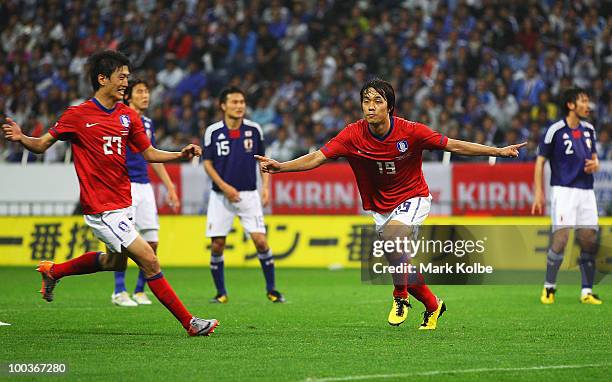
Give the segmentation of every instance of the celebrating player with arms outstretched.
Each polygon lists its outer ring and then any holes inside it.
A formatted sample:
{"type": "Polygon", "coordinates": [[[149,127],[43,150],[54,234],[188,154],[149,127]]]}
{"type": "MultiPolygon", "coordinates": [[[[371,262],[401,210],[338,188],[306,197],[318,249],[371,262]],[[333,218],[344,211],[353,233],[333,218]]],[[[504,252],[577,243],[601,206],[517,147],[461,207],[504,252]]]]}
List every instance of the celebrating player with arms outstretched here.
{"type": "Polygon", "coordinates": [[[235,86],[221,90],[219,98],[221,108],[224,114],[224,119],[207,127],[204,139],[204,169],[213,181],[213,189],[210,196],[207,214],[207,237],[211,237],[211,271],[217,291],[217,295],[210,300],[214,303],[226,303],[228,299],[224,279],[224,260],[225,238],[231,229],[234,218],[237,214],[245,230],[251,237],[255,245],[266,283],[267,298],[274,303],[284,303],[284,296],[275,289],[275,270],[273,256],[267,242],[262,207],[268,203],[268,174],[262,174],[262,202],[256,189],[257,177],[257,161],[253,158],[254,153],[264,154],[263,134],[260,126],[255,122],[245,119],[246,103],[244,92],[235,86]]]}
{"type": "Polygon", "coordinates": [[[547,257],[546,273],[544,287],[540,299],[543,304],[554,304],[555,298],[557,273],[562,263],[570,228],[576,228],[576,233],[581,250],[579,263],[582,276],[582,288],[580,301],[584,304],[601,305],[602,301],[592,291],[595,273],[596,240],[598,225],[598,213],[593,185],[594,181],[593,173],[600,169],[596,151],[596,137],[593,125],[582,120],[588,117],[590,111],[589,98],[585,90],[578,88],[570,88],[562,94],[561,107],[566,113],[565,118],[551,125],[543,136],[538,149],[539,154],[536,160],[534,180],[535,188],[535,196],[531,213],[542,213],[544,204],[543,171],[546,160],[550,160],[551,174],[551,211],[553,235],[547,257]]]}
{"type": "MultiPolygon", "coordinates": [[[[446,138],[423,124],[394,117],[395,95],[393,88],[388,82],[376,78],[364,85],[360,93],[362,111],[365,118],[347,126],[335,137],[319,150],[291,161],[280,163],[272,159],[257,156],[263,171],[273,173],[309,170],[318,167],[329,159],[343,157],[347,158],[356,178],[364,209],[372,211],[377,230],[383,238],[397,237],[398,233],[404,236],[410,236],[413,227],[423,224],[430,210],[431,196],[422,172],[422,149],[441,149],[462,155],[480,155],[506,157],[518,157],[518,149],[525,144],[497,148],[446,138]]],[[[438,317],[446,310],[444,302],[436,297],[425,284],[420,274],[417,280],[394,278],[393,305],[387,321],[392,325],[399,325],[406,320],[409,293],[424,304],[426,309],[420,329],[436,329],[438,317]]],[[[389,261],[406,262],[406,253],[389,261]]]]}
{"type": "Polygon", "coordinates": [[[128,255],[136,262],[144,273],[148,284],[153,293],[178,320],[191,336],[210,335],[218,324],[218,320],[193,317],[182,303],[165,278],[152,248],[137,232],[133,224],[131,192],[125,156],[127,144],[135,152],[140,152],[148,162],[165,162],[178,159],[190,159],[201,154],[201,149],[195,145],[188,145],[179,152],[170,152],[158,150],[152,147],[137,113],[121,102],[128,84],[129,60],[121,53],[114,51],[104,51],[93,55],[88,60],[89,73],[95,97],[77,106],[68,108],[53,127],[39,139],[23,135],[20,126],[9,118],[2,127],[7,140],[21,143],[27,149],[36,153],[44,153],[57,139],[70,141],[74,155],[74,162],[80,186],[80,200],[83,208],[85,221],[97,237],[107,245],[108,252],[89,252],[67,262],[55,264],[50,261],[42,261],[37,269],[42,275],[42,295],[45,300],[52,301],[54,289],[61,277],[105,271],[125,271],[128,255]]]}
{"type": "MultiPolygon", "coordinates": [[[[126,162],[131,185],[131,193],[135,227],[139,233],[149,244],[156,254],[158,246],[159,227],[155,197],[148,174],[147,162],[141,153],[134,153],[127,145],[126,150],[126,162]]],[[[143,80],[138,79],[130,82],[125,92],[125,102],[140,116],[145,132],[151,141],[151,145],[155,147],[155,132],[152,120],[143,115],[149,105],[150,95],[149,88],[143,80]]],[[[144,291],[146,280],[144,273],[141,269],[138,275],[136,286],[131,299],[127,292],[125,284],[125,271],[115,271],[115,288],[111,298],[113,304],[124,307],[134,307],[140,305],[150,305],[151,301],[144,291]]],[[[151,167],[159,177],[167,189],[167,200],[174,211],[178,211],[180,204],[175,188],[165,168],[163,163],[151,163],[151,167]]]]}

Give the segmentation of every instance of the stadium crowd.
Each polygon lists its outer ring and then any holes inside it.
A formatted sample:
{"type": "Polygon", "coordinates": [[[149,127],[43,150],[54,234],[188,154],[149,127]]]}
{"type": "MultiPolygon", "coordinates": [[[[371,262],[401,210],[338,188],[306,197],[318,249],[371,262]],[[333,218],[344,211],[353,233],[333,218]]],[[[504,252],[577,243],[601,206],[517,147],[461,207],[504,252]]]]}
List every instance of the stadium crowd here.
{"type": "MultiPolygon", "coordinates": [[[[530,143],[521,153],[521,160],[534,160],[539,137],[547,126],[561,115],[556,99],[561,89],[575,84],[589,90],[594,107],[591,118],[599,134],[598,153],[603,160],[612,158],[612,98],[612,19],[605,1],[589,0],[562,1],[546,0],[505,1],[501,0],[418,0],[342,1],[326,0],[216,1],[7,0],[0,3],[0,107],[0,114],[13,118],[32,134],[43,134],[66,106],[78,104],[92,95],[85,67],[87,56],[100,49],[118,49],[131,57],[134,76],[146,79],[152,89],[149,116],[156,122],[158,147],[175,150],[188,142],[200,143],[205,127],[220,118],[216,96],[224,85],[238,85],[247,92],[250,110],[247,117],[263,125],[270,156],[283,161],[320,147],[348,123],[360,118],[359,91],[366,79],[375,76],[390,80],[397,92],[397,115],[427,124],[450,137],[500,146],[526,140],[530,143]]],[[[21,148],[0,138],[0,161],[22,161],[21,148]]],[[[63,160],[65,146],[59,145],[45,156],[44,161],[63,160]]],[[[441,153],[430,153],[428,160],[439,160],[441,153]]]]}

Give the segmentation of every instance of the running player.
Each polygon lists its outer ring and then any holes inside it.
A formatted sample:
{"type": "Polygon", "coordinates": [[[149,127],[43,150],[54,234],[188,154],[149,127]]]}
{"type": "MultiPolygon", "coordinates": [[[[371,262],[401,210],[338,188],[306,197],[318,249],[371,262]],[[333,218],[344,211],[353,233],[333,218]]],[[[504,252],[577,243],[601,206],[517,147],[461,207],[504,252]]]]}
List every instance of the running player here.
{"type": "MultiPolygon", "coordinates": [[[[301,171],[316,168],[330,159],[341,157],[347,158],[356,178],[364,209],[371,210],[379,234],[384,238],[410,235],[415,227],[422,224],[428,215],[432,198],[422,172],[422,149],[441,149],[462,155],[480,155],[506,157],[517,157],[519,148],[526,144],[497,148],[448,138],[433,131],[425,125],[393,116],[395,101],[394,88],[387,82],[377,78],[366,83],[360,91],[361,105],[364,119],[351,123],[319,150],[291,161],[281,163],[265,157],[257,156],[263,171],[271,173],[301,171]]],[[[401,325],[407,317],[409,304],[408,297],[409,293],[425,305],[424,319],[419,329],[427,330],[436,329],[438,319],[446,309],[444,302],[433,294],[425,284],[420,274],[418,280],[394,277],[394,287],[392,307],[388,317],[389,325],[401,325]]],[[[405,263],[408,257],[404,254],[389,260],[398,264],[405,263]]]]}
{"type": "Polygon", "coordinates": [[[596,135],[593,125],[583,120],[590,115],[589,97],[585,90],[578,88],[570,88],[563,93],[561,99],[565,117],[551,125],[543,136],[538,149],[534,175],[535,195],[531,214],[542,214],[545,203],[542,177],[545,163],[549,160],[551,171],[551,214],[553,235],[547,257],[545,281],[540,299],[543,304],[553,304],[555,300],[557,274],[562,263],[570,229],[575,228],[581,250],[579,261],[582,278],[582,287],[580,301],[584,304],[600,305],[603,301],[592,291],[596,269],[595,258],[597,249],[596,240],[598,225],[598,214],[595,195],[593,188],[594,180],[593,173],[600,169],[596,151],[596,135]]]}
{"type": "Polygon", "coordinates": [[[211,259],[210,264],[212,276],[217,290],[217,295],[210,300],[214,303],[227,303],[228,299],[224,278],[224,259],[223,255],[227,235],[231,229],[235,215],[239,216],[242,225],[253,240],[266,282],[266,296],[271,302],[280,303],[285,301],[284,296],[275,289],[275,274],[274,259],[266,238],[266,228],[264,224],[262,205],[266,206],[269,201],[269,174],[262,173],[262,190],[261,201],[257,189],[257,162],[252,154],[264,154],[264,140],[261,127],[256,123],[244,118],[246,110],[246,102],[244,92],[235,86],[221,90],[220,96],[220,106],[224,114],[224,119],[209,126],[205,132],[204,143],[204,169],[213,182],[207,213],[207,237],[211,237],[211,259]]]}
{"type": "MultiPolygon", "coordinates": [[[[149,178],[147,168],[147,162],[142,154],[133,152],[128,146],[126,150],[126,156],[128,173],[131,183],[132,204],[136,229],[149,244],[155,253],[158,247],[159,227],[155,197],[149,178]]],[[[139,115],[146,133],[151,142],[152,146],[155,146],[155,134],[152,120],[143,115],[148,106],[150,98],[149,88],[143,80],[138,79],[130,82],[125,92],[125,102],[139,115]]],[[[146,281],[143,271],[140,269],[135,288],[131,298],[127,292],[125,281],[125,271],[118,271],[114,272],[115,288],[111,298],[113,304],[123,307],[134,307],[140,305],[150,305],[151,301],[144,291],[146,281]]],[[[162,181],[167,191],[167,200],[174,212],[178,211],[180,204],[175,188],[165,168],[163,163],[151,163],[151,167],[162,181]]]]}
{"type": "Polygon", "coordinates": [[[10,141],[18,142],[33,153],[44,153],[57,139],[70,141],[73,150],[75,167],[80,186],[80,201],[83,208],[85,221],[97,237],[107,245],[107,252],[89,252],[63,263],[55,264],[51,261],[41,261],[37,269],[42,275],[42,298],[49,302],[53,300],[55,287],[62,277],[106,271],[125,271],[128,256],[139,265],[152,292],[177,319],[191,336],[210,335],[218,324],[216,319],[203,319],[192,316],[175,293],[161,271],[159,263],[152,248],[137,232],[133,222],[130,184],[125,159],[127,144],[135,152],[141,152],[148,162],[164,162],[180,159],[190,159],[201,154],[201,148],[191,144],[186,146],[179,152],[166,152],[152,147],[137,113],[121,102],[128,84],[129,68],[129,59],[119,52],[106,50],[92,55],[88,61],[89,75],[94,92],[93,98],[77,106],[68,108],[52,128],[39,139],[23,134],[19,125],[9,118],[2,126],[5,137],[10,141]]]}

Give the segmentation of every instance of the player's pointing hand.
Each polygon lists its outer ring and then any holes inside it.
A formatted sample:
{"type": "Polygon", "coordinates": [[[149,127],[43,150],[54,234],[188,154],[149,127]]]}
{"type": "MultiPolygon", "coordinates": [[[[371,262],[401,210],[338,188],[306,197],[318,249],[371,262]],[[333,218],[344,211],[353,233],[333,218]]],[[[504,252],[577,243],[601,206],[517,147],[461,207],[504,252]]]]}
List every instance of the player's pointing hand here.
{"type": "Polygon", "coordinates": [[[253,156],[259,161],[261,168],[262,172],[267,173],[271,173],[271,174],[280,172],[280,163],[277,161],[273,159],[262,156],[256,155],[253,156]]]}
{"type": "Polygon", "coordinates": [[[8,141],[16,142],[20,141],[23,135],[20,126],[14,121],[10,118],[6,117],[6,122],[2,125],[2,129],[5,137],[8,141]]]}
{"type": "Polygon", "coordinates": [[[497,156],[502,157],[516,158],[519,154],[519,149],[527,145],[527,142],[523,142],[523,143],[512,145],[507,146],[499,149],[499,152],[497,156]]]}
{"type": "Polygon", "coordinates": [[[188,160],[192,159],[195,156],[201,156],[202,152],[201,148],[198,145],[190,144],[186,146],[181,150],[181,158],[188,160]]]}

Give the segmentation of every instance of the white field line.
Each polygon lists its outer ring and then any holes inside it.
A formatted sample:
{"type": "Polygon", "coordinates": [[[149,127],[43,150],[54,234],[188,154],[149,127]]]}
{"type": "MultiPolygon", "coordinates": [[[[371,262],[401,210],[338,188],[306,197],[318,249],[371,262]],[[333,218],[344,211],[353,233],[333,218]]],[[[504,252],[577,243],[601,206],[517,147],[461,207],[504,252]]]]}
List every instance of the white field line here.
{"type": "Polygon", "coordinates": [[[304,381],[306,382],[325,382],[348,381],[368,380],[377,379],[390,379],[411,377],[444,375],[491,372],[514,372],[535,371],[544,370],[567,369],[574,369],[606,366],[610,366],[610,364],[582,364],[580,365],[559,365],[539,366],[525,367],[503,368],[481,368],[469,369],[447,370],[441,370],[407,373],[385,374],[360,375],[340,377],[318,378],[309,378],[304,381]]]}

